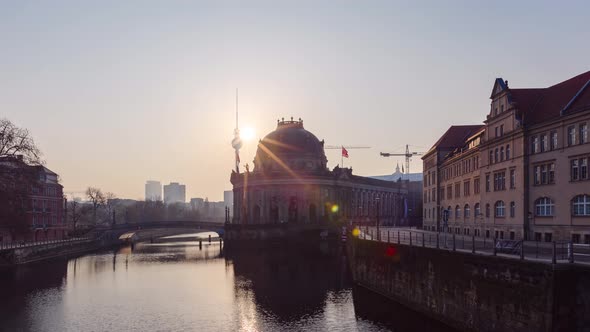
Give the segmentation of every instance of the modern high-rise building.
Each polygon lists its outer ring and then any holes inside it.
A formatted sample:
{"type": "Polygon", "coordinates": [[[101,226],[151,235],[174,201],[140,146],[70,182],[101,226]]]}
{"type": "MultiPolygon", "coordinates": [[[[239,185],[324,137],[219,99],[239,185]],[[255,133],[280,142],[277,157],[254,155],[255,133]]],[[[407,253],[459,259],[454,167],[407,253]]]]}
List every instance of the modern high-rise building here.
{"type": "Polygon", "coordinates": [[[180,184],[176,182],[172,182],[168,185],[164,185],[164,202],[168,204],[173,203],[186,203],[186,189],[185,185],[180,184]]]}
{"type": "Polygon", "coordinates": [[[158,201],[162,200],[162,186],[160,182],[158,181],[147,181],[145,185],[145,200],[158,201]]]}

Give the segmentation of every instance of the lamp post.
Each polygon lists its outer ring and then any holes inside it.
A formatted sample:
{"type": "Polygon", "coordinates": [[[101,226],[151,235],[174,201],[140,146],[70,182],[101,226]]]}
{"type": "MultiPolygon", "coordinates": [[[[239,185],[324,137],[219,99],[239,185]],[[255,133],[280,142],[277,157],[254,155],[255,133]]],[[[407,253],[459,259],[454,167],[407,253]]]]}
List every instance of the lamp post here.
{"type": "Polygon", "coordinates": [[[380,240],[380,231],[379,227],[380,221],[380,198],[378,195],[376,198],[376,205],[377,209],[376,214],[377,234],[378,234],[377,239],[379,242],[380,240]]]}

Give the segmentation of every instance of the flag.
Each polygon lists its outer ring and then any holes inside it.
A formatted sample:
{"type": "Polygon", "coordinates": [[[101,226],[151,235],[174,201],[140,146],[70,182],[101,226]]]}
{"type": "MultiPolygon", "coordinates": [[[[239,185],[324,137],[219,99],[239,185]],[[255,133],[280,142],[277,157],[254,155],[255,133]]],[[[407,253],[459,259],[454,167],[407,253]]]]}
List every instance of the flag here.
{"type": "Polygon", "coordinates": [[[349,157],[348,152],[342,145],[342,157],[350,158],[349,157]]]}

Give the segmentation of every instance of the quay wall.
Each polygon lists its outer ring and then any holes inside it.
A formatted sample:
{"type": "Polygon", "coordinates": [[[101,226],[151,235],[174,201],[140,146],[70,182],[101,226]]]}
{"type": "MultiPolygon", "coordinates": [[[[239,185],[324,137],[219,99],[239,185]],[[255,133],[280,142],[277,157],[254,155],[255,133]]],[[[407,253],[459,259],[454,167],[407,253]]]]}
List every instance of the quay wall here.
{"type": "Polygon", "coordinates": [[[349,241],[347,247],[351,271],[355,283],[463,331],[576,331],[590,329],[590,268],[584,265],[572,264],[553,264],[491,256],[369,241],[354,238],[349,241]]]}

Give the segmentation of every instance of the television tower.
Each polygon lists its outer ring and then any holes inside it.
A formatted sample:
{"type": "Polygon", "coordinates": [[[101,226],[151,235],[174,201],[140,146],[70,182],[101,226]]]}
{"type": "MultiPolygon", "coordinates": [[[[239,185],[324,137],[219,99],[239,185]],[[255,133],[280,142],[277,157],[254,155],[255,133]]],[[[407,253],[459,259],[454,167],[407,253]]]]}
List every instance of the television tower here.
{"type": "Polygon", "coordinates": [[[236,173],[239,173],[239,166],[240,162],[239,151],[242,146],[242,141],[239,134],[238,117],[238,90],[236,87],[236,101],[235,110],[236,122],[236,126],[234,130],[234,137],[232,141],[232,147],[234,148],[235,152],[235,169],[236,173]]]}

